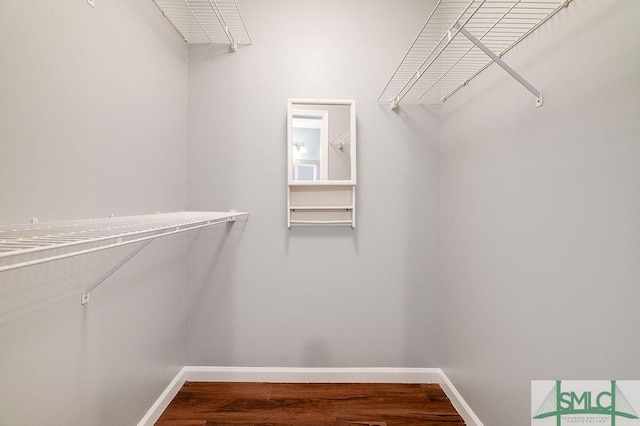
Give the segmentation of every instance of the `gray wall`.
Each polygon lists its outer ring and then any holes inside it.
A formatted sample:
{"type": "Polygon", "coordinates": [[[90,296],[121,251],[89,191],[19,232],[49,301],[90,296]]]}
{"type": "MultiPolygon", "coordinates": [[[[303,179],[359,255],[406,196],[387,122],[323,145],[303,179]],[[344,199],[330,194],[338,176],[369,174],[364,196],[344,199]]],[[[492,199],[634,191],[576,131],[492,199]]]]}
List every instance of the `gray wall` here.
{"type": "MultiPolygon", "coordinates": [[[[93,9],[83,0],[54,2],[3,0],[0,7],[0,224],[28,222],[34,215],[44,221],[181,210],[185,206],[187,49],[149,0],[97,0],[93,9]]],[[[120,249],[0,274],[0,425],[135,425],[184,363],[185,284],[183,239],[179,237],[155,242],[95,291],[88,306],[79,305],[81,292],[125,256],[133,247],[120,249]]]]}
{"type": "Polygon", "coordinates": [[[640,344],[637,338],[640,264],[640,102],[640,38],[624,29],[635,27],[640,18],[640,2],[628,1],[577,0],[505,58],[545,93],[545,106],[536,110],[533,97],[500,70],[491,69],[443,105],[442,207],[442,362],[449,377],[486,425],[530,425],[530,380],[536,379],[640,379],[640,344]]]}
{"type": "MultiPolygon", "coordinates": [[[[246,0],[239,3],[254,43],[229,56],[225,48],[191,47],[189,68],[188,205],[190,209],[240,209],[252,212],[243,229],[237,225],[227,235],[224,250],[203,241],[195,243],[188,260],[188,295],[190,310],[187,329],[187,363],[194,365],[286,366],[434,366],[437,362],[438,258],[439,110],[408,108],[399,115],[376,103],[378,96],[433,6],[433,2],[410,0],[395,1],[333,0],[318,2],[287,0],[270,1],[246,0]],[[358,154],[357,228],[286,228],[286,111],[288,97],[356,99],[358,154]]],[[[225,234],[221,228],[208,232],[225,234]]]]}
{"type": "Polygon", "coordinates": [[[377,97],[433,4],[418,0],[243,1],[240,5],[255,43],[231,55],[221,46],[191,47],[187,72],[186,49],[150,1],[98,0],[94,10],[83,1],[46,4],[13,0],[0,2],[0,144],[0,223],[23,222],[34,216],[51,220],[189,209],[217,210],[233,208],[251,211],[249,221],[204,230],[197,235],[155,242],[95,292],[88,306],[78,304],[81,290],[130,252],[126,248],[0,275],[0,424],[135,424],[182,365],[299,366],[442,366],[486,425],[528,424],[530,379],[639,378],[635,362],[640,352],[633,328],[637,321],[640,195],[638,37],[619,37],[640,15],[638,2],[583,0],[576,2],[506,57],[545,93],[546,106],[534,109],[532,97],[499,70],[490,69],[445,104],[441,130],[438,108],[402,107],[397,113],[377,104],[377,97]],[[354,98],[358,104],[358,228],[286,229],[286,98],[354,98]]]}

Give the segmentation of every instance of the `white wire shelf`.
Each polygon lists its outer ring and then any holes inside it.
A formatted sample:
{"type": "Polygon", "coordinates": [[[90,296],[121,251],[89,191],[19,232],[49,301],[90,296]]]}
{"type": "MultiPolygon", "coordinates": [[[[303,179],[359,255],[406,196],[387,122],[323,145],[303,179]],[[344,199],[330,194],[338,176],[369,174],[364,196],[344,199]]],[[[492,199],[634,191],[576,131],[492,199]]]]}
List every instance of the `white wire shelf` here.
{"type": "MultiPolygon", "coordinates": [[[[399,104],[440,104],[468,83],[494,62],[505,68],[501,57],[567,5],[572,0],[439,0],[417,37],[392,76],[378,99],[380,103],[390,103],[393,109],[399,104]],[[492,59],[484,48],[496,55],[492,59]],[[479,42],[474,44],[472,38],[479,42]]],[[[541,93],[537,93],[535,88],[527,87],[527,82],[507,70],[513,76],[538,97],[541,106],[541,93]]]]}
{"type": "Polygon", "coordinates": [[[6,271],[94,252],[124,245],[153,240],[158,237],[174,234],[221,223],[234,221],[236,217],[248,215],[248,212],[182,212],[82,220],[0,226],[0,273],[6,271]]]}
{"type": "Polygon", "coordinates": [[[237,4],[235,0],[152,0],[186,43],[229,44],[234,52],[240,44],[251,44],[251,40],[237,4]]]}

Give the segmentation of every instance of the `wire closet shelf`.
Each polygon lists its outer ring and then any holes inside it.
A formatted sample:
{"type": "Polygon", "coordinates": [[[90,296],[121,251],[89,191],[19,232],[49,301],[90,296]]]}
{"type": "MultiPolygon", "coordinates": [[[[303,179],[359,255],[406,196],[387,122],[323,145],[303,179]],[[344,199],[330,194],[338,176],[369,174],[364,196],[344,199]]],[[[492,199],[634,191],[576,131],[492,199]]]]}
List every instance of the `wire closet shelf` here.
{"type": "Polygon", "coordinates": [[[163,15],[186,42],[192,44],[204,43],[213,44],[229,44],[231,50],[236,51],[239,45],[243,44],[247,45],[251,44],[251,40],[237,4],[235,0],[152,0],[160,10],[163,15]]]}
{"type": "Polygon", "coordinates": [[[182,212],[107,218],[0,226],[0,273],[6,271],[85,254],[129,244],[151,241],[156,238],[222,223],[235,221],[236,217],[248,215],[248,212],[182,212]]]}
{"type": "MultiPolygon", "coordinates": [[[[379,97],[379,103],[389,103],[394,110],[400,103],[433,105],[445,101],[494,62],[506,69],[501,57],[562,9],[568,6],[571,0],[439,0],[426,22],[379,97]]],[[[542,97],[510,72],[514,77],[537,96],[542,97]]]]}

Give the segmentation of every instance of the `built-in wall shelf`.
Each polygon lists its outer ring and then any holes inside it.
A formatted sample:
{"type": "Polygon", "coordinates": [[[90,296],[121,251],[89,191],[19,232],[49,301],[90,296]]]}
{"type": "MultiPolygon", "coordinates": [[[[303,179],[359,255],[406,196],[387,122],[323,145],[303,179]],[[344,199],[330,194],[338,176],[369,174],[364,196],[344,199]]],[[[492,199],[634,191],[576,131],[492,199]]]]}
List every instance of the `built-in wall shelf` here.
{"type": "Polygon", "coordinates": [[[236,217],[247,216],[247,212],[230,211],[226,212],[188,212],[181,212],[106,218],[40,223],[36,218],[29,224],[0,226],[0,273],[7,271],[72,257],[135,243],[140,243],[135,250],[122,261],[85,290],[82,297],[82,304],[86,303],[90,292],[151,242],[157,238],[213,225],[235,221],[236,217]]]}
{"type": "Polygon", "coordinates": [[[235,0],[152,0],[186,43],[200,44],[204,43],[213,44],[229,44],[231,51],[236,51],[239,45],[246,44],[251,44],[251,40],[237,4],[235,0]]]}
{"type": "Polygon", "coordinates": [[[298,183],[289,186],[288,193],[288,227],[301,226],[349,226],[355,229],[355,184],[350,184],[333,182],[328,185],[320,185],[312,183],[306,185],[298,183]]]}
{"type": "Polygon", "coordinates": [[[327,205],[329,206],[290,206],[290,210],[294,211],[297,210],[350,210],[354,207],[350,205],[338,206],[333,206],[327,205]]]}
{"type": "Polygon", "coordinates": [[[542,92],[502,60],[505,54],[562,9],[566,8],[571,0],[439,0],[423,27],[379,97],[379,103],[389,103],[393,110],[400,104],[438,104],[450,97],[493,63],[499,65],[535,96],[535,106],[543,104],[542,92]]]}

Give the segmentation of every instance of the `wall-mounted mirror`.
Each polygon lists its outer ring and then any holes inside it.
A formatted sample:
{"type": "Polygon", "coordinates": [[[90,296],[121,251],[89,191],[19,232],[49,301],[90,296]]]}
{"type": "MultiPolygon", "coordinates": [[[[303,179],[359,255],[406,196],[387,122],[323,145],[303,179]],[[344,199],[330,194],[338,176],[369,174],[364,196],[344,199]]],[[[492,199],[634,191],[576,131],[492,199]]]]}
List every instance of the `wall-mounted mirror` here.
{"type": "Polygon", "coordinates": [[[355,182],[355,103],[351,100],[324,100],[290,99],[288,107],[288,148],[289,182],[305,182],[342,181],[355,182]]]}
{"type": "Polygon", "coordinates": [[[288,184],[288,226],[355,226],[356,145],[355,100],[346,100],[288,99],[288,146],[287,150],[288,184]]]}

